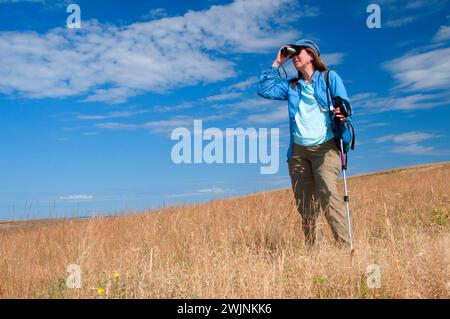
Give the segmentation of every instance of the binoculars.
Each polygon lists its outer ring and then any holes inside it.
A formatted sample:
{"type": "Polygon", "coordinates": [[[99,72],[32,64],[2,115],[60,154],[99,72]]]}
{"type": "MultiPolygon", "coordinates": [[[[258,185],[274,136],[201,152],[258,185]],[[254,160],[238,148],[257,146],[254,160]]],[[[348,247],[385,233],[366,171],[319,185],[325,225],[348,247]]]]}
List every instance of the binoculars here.
{"type": "Polygon", "coordinates": [[[300,52],[300,47],[296,47],[287,46],[283,47],[281,51],[281,55],[285,57],[289,56],[290,54],[294,55],[298,55],[300,52]]]}
{"type": "Polygon", "coordinates": [[[341,113],[344,117],[348,117],[352,115],[352,110],[349,102],[343,99],[339,96],[335,97],[337,98],[333,98],[333,106],[340,109],[341,113]]]}

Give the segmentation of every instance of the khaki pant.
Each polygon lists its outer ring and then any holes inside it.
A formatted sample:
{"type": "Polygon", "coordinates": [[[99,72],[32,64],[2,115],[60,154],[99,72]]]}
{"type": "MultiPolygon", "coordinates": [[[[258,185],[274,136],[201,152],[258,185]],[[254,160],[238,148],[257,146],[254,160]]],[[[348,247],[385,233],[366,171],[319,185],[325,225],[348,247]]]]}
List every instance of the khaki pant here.
{"type": "Polygon", "coordinates": [[[346,217],[346,209],[344,199],[339,194],[337,190],[337,181],[341,168],[341,162],[339,152],[336,146],[334,139],[320,145],[307,147],[302,146],[294,143],[292,156],[288,162],[289,170],[294,194],[298,210],[302,217],[303,230],[305,234],[305,239],[307,246],[311,246],[315,243],[316,237],[316,223],[320,213],[320,209],[323,210],[326,218],[331,227],[334,236],[339,245],[349,245],[349,235],[346,217]]]}

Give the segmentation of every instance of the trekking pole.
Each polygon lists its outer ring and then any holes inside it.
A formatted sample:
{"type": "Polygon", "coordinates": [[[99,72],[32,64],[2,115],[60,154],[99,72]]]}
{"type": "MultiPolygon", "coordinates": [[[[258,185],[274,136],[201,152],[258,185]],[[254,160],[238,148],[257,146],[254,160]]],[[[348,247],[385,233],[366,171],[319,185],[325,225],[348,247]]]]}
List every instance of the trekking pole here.
{"type": "Polygon", "coordinates": [[[344,187],[344,200],[346,203],[347,220],[349,233],[349,240],[351,252],[353,252],[352,230],[351,225],[350,215],[349,202],[349,197],[347,187],[346,179],[347,161],[345,157],[344,156],[344,148],[342,132],[343,130],[343,124],[340,120],[336,120],[338,121],[338,133],[340,141],[340,150],[341,164],[343,173],[344,187]]]}
{"type": "MultiPolygon", "coordinates": [[[[339,118],[335,118],[335,124],[337,124],[337,131],[339,140],[341,163],[343,173],[344,185],[344,201],[346,202],[347,220],[349,235],[349,239],[351,254],[354,253],[352,236],[352,232],[350,216],[349,201],[349,197],[347,187],[346,177],[347,163],[347,156],[344,150],[343,135],[344,125],[339,118]]],[[[346,117],[350,116],[352,113],[351,109],[350,104],[338,96],[333,99],[333,104],[340,108],[342,114],[346,117]]],[[[332,121],[332,114],[330,101],[330,97],[332,97],[330,86],[329,75],[329,70],[325,74],[325,78],[327,89],[327,104],[330,108],[329,113],[330,117],[330,121],[332,121]]],[[[354,131],[353,134],[353,140],[351,148],[354,149],[354,131]]]]}

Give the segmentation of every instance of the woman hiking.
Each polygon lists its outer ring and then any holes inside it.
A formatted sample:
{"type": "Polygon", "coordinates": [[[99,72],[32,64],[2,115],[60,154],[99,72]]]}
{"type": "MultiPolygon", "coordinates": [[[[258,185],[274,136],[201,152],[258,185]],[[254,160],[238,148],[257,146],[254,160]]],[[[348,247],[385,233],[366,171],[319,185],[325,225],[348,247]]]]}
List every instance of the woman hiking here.
{"type": "MultiPolygon", "coordinates": [[[[277,100],[287,100],[290,124],[290,144],[288,152],[288,167],[297,208],[302,218],[302,225],[305,236],[305,243],[309,248],[314,245],[316,238],[316,222],[322,208],[337,243],[340,247],[349,245],[349,232],[345,215],[345,202],[339,195],[337,189],[337,181],[341,168],[341,162],[339,152],[335,142],[329,112],[325,74],[328,69],[320,57],[320,50],[316,43],[310,40],[299,40],[295,44],[282,47],[271,67],[263,72],[260,78],[258,93],[261,97],[277,100]],[[278,68],[291,58],[299,77],[290,81],[281,79],[278,72],[278,68]],[[285,47],[293,48],[296,52],[287,54],[282,52],[285,47]]],[[[332,96],[339,96],[344,100],[349,101],[346,90],[340,77],[335,71],[329,71],[329,82],[332,96]]],[[[335,117],[344,122],[347,120],[338,108],[334,109],[335,117]]]]}

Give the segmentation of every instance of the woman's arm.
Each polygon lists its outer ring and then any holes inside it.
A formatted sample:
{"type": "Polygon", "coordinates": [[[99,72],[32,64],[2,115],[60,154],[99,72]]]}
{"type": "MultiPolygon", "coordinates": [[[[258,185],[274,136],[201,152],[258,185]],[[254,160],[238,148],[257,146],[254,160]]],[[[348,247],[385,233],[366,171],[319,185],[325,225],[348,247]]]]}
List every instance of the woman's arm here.
{"type": "Polygon", "coordinates": [[[268,69],[264,71],[260,77],[259,87],[257,94],[262,97],[269,99],[280,100],[288,100],[288,85],[289,85],[288,81],[280,79],[277,70],[278,68],[275,66],[273,66],[268,69]]]}
{"type": "Polygon", "coordinates": [[[273,63],[272,67],[264,71],[260,77],[259,88],[257,94],[262,97],[269,99],[280,100],[288,100],[289,81],[280,79],[278,72],[278,68],[288,60],[289,60],[292,54],[285,56],[281,54],[282,47],[278,52],[277,56],[273,63]]]}

